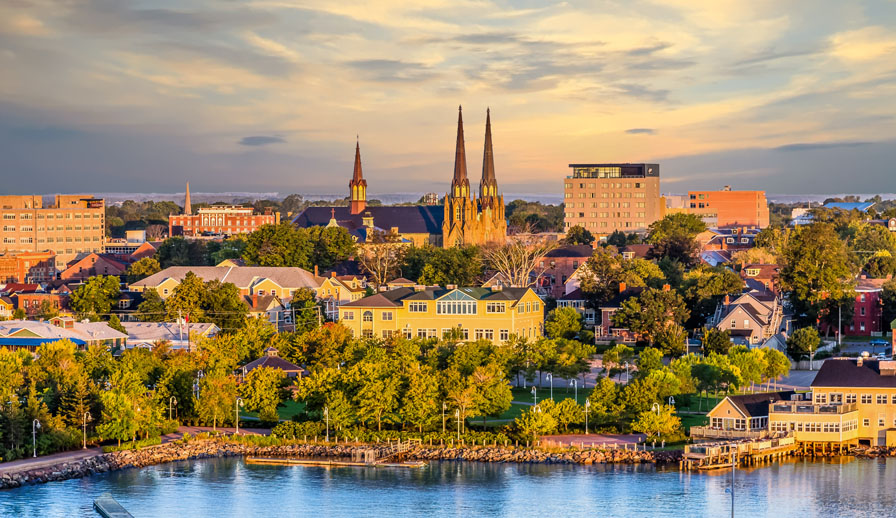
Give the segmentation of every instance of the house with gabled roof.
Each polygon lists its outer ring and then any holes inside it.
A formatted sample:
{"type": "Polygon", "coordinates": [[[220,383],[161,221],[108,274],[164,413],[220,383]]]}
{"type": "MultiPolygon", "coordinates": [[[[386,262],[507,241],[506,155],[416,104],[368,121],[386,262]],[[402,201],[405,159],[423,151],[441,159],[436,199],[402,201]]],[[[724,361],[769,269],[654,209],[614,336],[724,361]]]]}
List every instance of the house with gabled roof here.
{"type": "MultiPolygon", "coordinates": [[[[327,318],[335,321],[338,317],[338,309],[340,305],[358,300],[365,296],[367,283],[363,277],[350,275],[341,276],[337,275],[333,272],[330,277],[326,278],[316,290],[317,300],[324,304],[324,310],[327,318]]],[[[387,287],[392,287],[387,282],[387,287]]],[[[415,284],[411,282],[411,287],[415,284]]]]}
{"type": "Polygon", "coordinates": [[[302,289],[316,290],[324,279],[315,276],[306,270],[296,267],[229,267],[207,266],[173,266],[129,285],[130,290],[143,292],[147,289],[155,289],[163,300],[171,295],[174,289],[190,271],[205,282],[217,280],[223,283],[232,283],[239,289],[241,295],[275,295],[282,300],[291,299],[297,290],[302,289]]]}
{"type": "Polygon", "coordinates": [[[768,292],[745,292],[732,301],[730,297],[726,296],[723,303],[718,307],[711,321],[711,325],[723,331],[728,330],[734,343],[746,345],[758,345],[771,338],[782,330],[783,318],[783,308],[777,296],[768,292]]]}
{"type": "Polygon", "coordinates": [[[543,335],[544,304],[532,288],[474,287],[458,287],[450,285],[445,287],[426,287],[400,288],[379,293],[339,306],[339,322],[349,328],[356,337],[387,339],[397,335],[406,338],[430,338],[449,337],[463,341],[486,340],[496,343],[506,342],[513,335],[533,340],[543,335]]]}
{"type": "Polygon", "coordinates": [[[0,347],[5,347],[13,349],[24,349],[35,352],[40,345],[65,339],[75,343],[81,350],[93,345],[102,345],[110,348],[123,346],[127,335],[112,328],[105,322],[82,322],[69,317],[56,317],[47,322],[23,320],[0,321],[0,347]]]}
{"type": "Polygon", "coordinates": [[[769,414],[771,404],[782,401],[790,401],[794,395],[794,391],[772,392],[727,396],[708,412],[709,426],[691,427],[690,432],[691,437],[698,438],[724,438],[735,439],[768,437],[769,431],[769,414]]]}

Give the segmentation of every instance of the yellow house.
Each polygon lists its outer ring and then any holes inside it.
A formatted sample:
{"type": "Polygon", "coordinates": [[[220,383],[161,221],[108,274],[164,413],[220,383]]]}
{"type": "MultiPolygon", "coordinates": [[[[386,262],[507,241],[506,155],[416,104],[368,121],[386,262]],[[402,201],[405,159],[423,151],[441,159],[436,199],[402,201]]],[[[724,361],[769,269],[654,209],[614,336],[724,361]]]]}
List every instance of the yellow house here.
{"type": "Polygon", "coordinates": [[[772,405],[769,417],[770,430],[792,431],[799,442],[879,445],[896,446],[896,361],[881,361],[862,358],[842,359],[825,360],[813,381],[811,398],[806,401],[772,405]]]}
{"type": "Polygon", "coordinates": [[[325,279],[316,291],[316,296],[319,301],[324,303],[325,311],[327,318],[334,320],[338,318],[338,308],[344,304],[359,300],[364,297],[366,290],[366,282],[363,278],[355,276],[337,276],[334,274],[330,277],[325,279]]]}
{"type": "Polygon", "coordinates": [[[225,283],[232,283],[240,290],[240,294],[244,296],[256,295],[260,296],[273,295],[282,300],[288,300],[300,289],[317,290],[323,280],[307,271],[296,267],[244,267],[234,266],[230,267],[218,266],[172,266],[128,286],[131,291],[143,292],[147,289],[155,289],[162,299],[167,299],[188,273],[193,273],[204,282],[215,280],[225,283]]]}
{"type": "Polygon", "coordinates": [[[690,433],[691,437],[710,438],[726,438],[730,439],[763,438],[768,436],[768,426],[770,406],[782,402],[788,402],[796,392],[793,391],[773,392],[727,396],[708,412],[709,426],[690,427],[690,433]]]}
{"type": "Polygon", "coordinates": [[[447,336],[458,336],[463,340],[489,340],[495,343],[504,343],[512,335],[528,338],[537,338],[543,335],[544,304],[531,288],[431,287],[416,286],[412,288],[400,288],[383,292],[342,305],[339,309],[339,322],[351,329],[355,337],[375,337],[388,338],[394,335],[399,335],[409,338],[435,338],[447,336]]]}

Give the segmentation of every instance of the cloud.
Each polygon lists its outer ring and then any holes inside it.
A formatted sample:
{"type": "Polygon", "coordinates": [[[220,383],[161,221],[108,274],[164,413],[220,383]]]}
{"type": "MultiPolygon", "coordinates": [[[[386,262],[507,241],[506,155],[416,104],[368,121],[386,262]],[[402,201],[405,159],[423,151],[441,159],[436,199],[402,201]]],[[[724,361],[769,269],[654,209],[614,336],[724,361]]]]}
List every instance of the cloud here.
{"type": "Polygon", "coordinates": [[[656,134],[656,130],[651,128],[633,128],[625,130],[625,133],[630,134],[645,134],[652,135],[656,134]]]}
{"type": "Polygon", "coordinates": [[[367,59],[350,61],[345,64],[362,73],[369,80],[380,82],[419,82],[428,80],[436,75],[432,69],[424,64],[391,59],[367,59]]]}
{"type": "Polygon", "coordinates": [[[270,144],[279,143],[285,143],[286,141],[282,137],[276,136],[247,136],[242,138],[239,142],[240,145],[247,146],[262,146],[270,144]]]}
{"type": "Polygon", "coordinates": [[[869,145],[869,142],[819,142],[817,143],[798,143],[785,145],[774,148],[775,151],[791,152],[796,151],[805,151],[824,150],[840,148],[850,148],[869,145]]]}
{"type": "Polygon", "coordinates": [[[657,103],[663,103],[667,101],[670,91],[667,89],[656,89],[646,86],[638,84],[620,84],[616,86],[616,90],[624,95],[657,103]]]}
{"type": "Polygon", "coordinates": [[[896,50],[896,38],[893,34],[892,27],[888,28],[881,26],[869,26],[859,29],[837,33],[830,40],[833,55],[845,61],[867,61],[888,56],[891,60],[896,50]]]}

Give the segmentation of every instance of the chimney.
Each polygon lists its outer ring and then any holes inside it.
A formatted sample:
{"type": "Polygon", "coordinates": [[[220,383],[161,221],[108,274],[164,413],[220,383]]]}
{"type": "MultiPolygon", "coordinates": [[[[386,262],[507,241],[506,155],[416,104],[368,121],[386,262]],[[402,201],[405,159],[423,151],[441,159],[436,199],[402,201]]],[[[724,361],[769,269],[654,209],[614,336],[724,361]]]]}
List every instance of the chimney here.
{"type": "Polygon", "coordinates": [[[619,293],[624,293],[627,289],[627,284],[624,282],[620,282],[619,285],[619,293]]]}
{"type": "Polygon", "coordinates": [[[317,277],[319,276],[319,269],[318,265],[314,265],[314,276],[317,277]]]}
{"type": "Polygon", "coordinates": [[[495,284],[490,287],[492,292],[502,291],[503,287],[499,284],[495,284]]]}
{"type": "Polygon", "coordinates": [[[726,306],[730,305],[730,297],[727,293],[724,298],[724,305],[726,306]]]}
{"type": "Polygon", "coordinates": [[[451,290],[457,289],[457,285],[455,284],[447,284],[446,287],[446,289],[451,290]]]}
{"type": "Polygon", "coordinates": [[[662,287],[662,291],[666,291],[667,292],[671,290],[671,288],[670,284],[664,284],[662,287]]]}
{"type": "Polygon", "coordinates": [[[859,356],[856,363],[857,367],[862,367],[863,365],[863,357],[861,356],[859,356]]]}
{"type": "Polygon", "coordinates": [[[336,273],[335,271],[331,271],[331,278],[335,278],[336,277],[336,273]]]}
{"type": "Polygon", "coordinates": [[[425,290],[426,286],[419,284],[415,284],[413,289],[414,289],[415,292],[420,292],[425,290]]]}
{"type": "Polygon", "coordinates": [[[252,304],[253,308],[256,308],[258,305],[258,297],[257,293],[253,293],[252,298],[252,304]]]}

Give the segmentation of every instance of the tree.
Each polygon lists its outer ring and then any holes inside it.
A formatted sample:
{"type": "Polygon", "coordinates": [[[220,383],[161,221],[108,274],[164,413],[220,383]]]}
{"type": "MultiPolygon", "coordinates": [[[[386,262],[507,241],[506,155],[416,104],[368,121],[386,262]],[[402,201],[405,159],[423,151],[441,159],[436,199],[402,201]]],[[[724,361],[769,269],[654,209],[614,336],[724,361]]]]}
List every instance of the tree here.
{"type": "Polygon", "coordinates": [[[673,291],[651,289],[642,292],[636,297],[632,297],[624,301],[613,316],[613,324],[618,327],[626,328],[652,342],[664,328],[674,324],[681,325],[688,317],[690,313],[680,295],[673,291]]]}
{"type": "Polygon", "coordinates": [[[886,227],[862,222],[858,227],[850,246],[854,259],[855,264],[873,278],[883,278],[896,272],[896,239],[886,227]]]}
{"type": "Polygon", "coordinates": [[[551,311],[548,315],[544,324],[546,333],[551,337],[557,338],[574,339],[582,329],[582,317],[576,309],[571,307],[561,307],[551,311]]]}
{"type": "Polygon", "coordinates": [[[684,213],[673,213],[651,224],[648,229],[647,242],[653,245],[650,255],[655,258],[667,257],[687,265],[697,264],[699,248],[695,240],[696,235],[706,230],[706,225],[697,215],[684,213]]]}
{"type": "Polygon", "coordinates": [[[228,259],[236,259],[241,258],[247,243],[243,237],[231,237],[221,242],[219,248],[209,254],[211,264],[217,265],[228,259]]]}
{"type": "Polygon", "coordinates": [[[167,268],[171,266],[205,266],[210,264],[207,252],[207,243],[202,240],[188,240],[182,237],[171,237],[163,242],[159,247],[154,257],[159,263],[161,268],[167,268]]]}
{"type": "Polygon", "coordinates": [[[636,422],[632,424],[633,430],[644,433],[650,438],[653,437],[670,436],[681,431],[681,420],[676,416],[674,407],[667,405],[662,405],[658,411],[649,410],[640,413],[636,422]]]}
{"type": "Polygon", "coordinates": [[[236,383],[232,376],[226,374],[212,373],[203,377],[200,382],[197,408],[200,421],[206,424],[211,423],[214,431],[218,424],[233,423],[236,416],[236,399],[238,391],[236,383]]]}
{"type": "Polygon", "coordinates": [[[770,348],[762,348],[761,350],[765,355],[765,369],[762,376],[768,381],[772,380],[776,380],[783,376],[787,376],[789,374],[791,363],[784,353],[770,348]]]}
{"type": "Polygon", "coordinates": [[[96,316],[109,313],[112,307],[118,300],[120,293],[120,281],[118,277],[112,276],[95,276],[89,278],[86,282],[78,287],[70,296],[70,308],[79,314],[96,316]]]}
{"type": "Polygon", "coordinates": [[[821,341],[817,330],[813,327],[803,327],[795,330],[791,336],[787,338],[787,352],[790,357],[797,361],[805,359],[811,359],[817,351],[821,341]]]}
{"type": "Polygon", "coordinates": [[[357,259],[362,269],[369,274],[375,289],[385,284],[394,277],[401,263],[406,252],[406,247],[400,243],[400,237],[393,232],[387,233],[372,228],[368,234],[368,239],[358,252],[357,259]]]}
{"type": "Polygon", "coordinates": [[[723,354],[727,354],[729,349],[733,345],[730,336],[730,331],[726,330],[720,330],[714,327],[706,330],[703,336],[703,350],[705,354],[714,353],[723,354]]]}
{"type": "Polygon", "coordinates": [[[702,265],[689,270],[684,276],[681,287],[687,307],[692,311],[686,323],[689,328],[701,327],[711,316],[725,295],[734,295],[739,294],[743,291],[744,283],[740,276],[729,268],[721,266],[713,267],[702,265]]]}
{"type": "Polygon", "coordinates": [[[192,322],[200,322],[204,321],[205,315],[203,308],[207,294],[206,288],[202,280],[191,271],[184,276],[180,283],[173,289],[172,293],[165,301],[165,309],[169,320],[188,317],[192,322]]]}
{"type": "Polygon", "coordinates": [[[667,354],[674,357],[680,356],[687,351],[687,334],[684,328],[678,324],[672,324],[661,328],[657,331],[654,337],[654,344],[667,354]]]}
{"type": "Polygon", "coordinates": [[[136,374],[125,369],[116,369],[110,380],[110,389],[101,393],[101,401],[103,406],[102,417],[102,424],[96,429],[102,437],[108,439],[117,439],[119,447],[122,439],[126,440],[135,437],[139,429],[138,415],[141,396],[144,390],[136,374]]]}
{"type": "Polygon", "coordinates": [[[279,420],[277,409],[281,401],[280,388],[284,375],[282,370],[269,367],[259,367],[250,371],[239,388],[240,394],[244,400],[246,409],[258,413],[260,420],[270,422],[279,420]]]}
{"type": "Polygon", "coordinates": [[[607,377],[601,377],[597,382],[589,397],[591,404],[590,413],[596,424],[604,424],[618,420],[625,409],[619,398],[620,386],[607,377]]]}
{"type": "Polygon", "coordinates": [[[524,410],[519,417],[515,419],[514,425],[520,436],[527,440],[531,439],[533,443],[537,442],[538,438],[552,432],[556,429],[558,424],[556,418],[547,412],[543,412],[540,407],[535,406],[524,410]]]}
{"type": "Polygon", "coordinates": [[[48,299],[43,299],[40,304],[38,314],[41,320],[49,320],[59,315],[59,310],[56,304],[55,304],[48,299]]]}
{"type": "Polygon", "coordinates": [[[476,410],[476,415],[483,416],[483,426],[486,416],[497,417],[510,408],[513,397],[510,387],[504,375],[503,369],[495,363],[490,364],[476,368],[469,378],[470,385],[475,388],[474,406],[476,410]]]}
{"type": "Polygon", "coordinates": [[[388,372],[385,364],[366,361],[358,365],[361,384],[356,396],[357,414],[360,421],[369,424],[376,421],[377,430],[381,431],[383,420],[392,421],[397,408],[399,396],[398,392],[399,386],[399,380],[388,372]]]}
{"type": "Polygon", "coordinates": [[[570,228],[567,232],[563,242],[564,245],[591,245],[594,241],[594,237],[590,232],[580,225],[577,225],[570,228]]]}
{"type": "Polygon", "coordinates": [[[882,323],[884,331],[896,318],[896,277],[884,283],[882,287],[880,298],[882,306],[882,323]]]}
{"type": "Polygon", "coordinates": [[[129,284],[134,283],[161,271],[161,266],[158,260],[153,257],[144,257],[128,266],[126,277],[129,284]]]}
{"type": "Polygon", "coordinates": [[[454,284],[460,286],[473,286],[482,273],[483,263],[479,247],[473,246],[460,246],[448,248],[443,248],[427,245],[422,247],[408,247],[401,268],[402,275],[425,285],[441,285],[454,284]]]}
{"type": "Polygon", "coordinates": [[[550,412],[557,422],[558,426],[562,426],[565,432],[568,430],[570,424],[576,424],[584,422],[584,407],[571,398],[565,398],[554,405],[550,412]]]}
{"type": "Polygon", "coordinates": [[[614,370],[616,370],[625,363],[631,363],[634,356],[634,350],[630,347],[623,344],[618,344],[604,353],[602,359],[603,368],[608,374],[608,376],[614,376],[614,370]]]}
{"type": "Polygon", "coordinates": [[[307,232],[303,229],[298,229],[288,222],[284,222],[278,225],[263,225],[248,235],[242,257],[248,264],[262,266],[293,267],[312,268],[311,259],[312,248],[307,232]]]}
{"type": "Polygon", "coordinates": [[[403,394],[401,406],[401,413],[402,419],[417,427],[420,432],[427,426],[437,419],[439,390],[438,379],[429,367],[416,365],[407,375],[407,387],[403,394]]]}
{"type": "Polygon", "coordinates": [[[158,322],[166,320],[167,312],[165,306],[165,302],[161,297],[156,290],[152,288],[148,288],[142,293],[143,297],[143,301],[137,306],[137,317],[140,321],[149,322],[158,322]]]}
{"type": "Polygon", "coordinates": [[[806,325],[814,324],[826,314],[825,304],[827,300],[840,301],[849,298],[853,293],[852,283],[853,273],[845,244],[838,237],[832,224],[826,223],[815,223],[798,227],[792,234],[783,253],[785,263],[780,274],[780,285],[788,294],[789,301],[795,310],[797,318],[806,325]]]}
{"type": "Polygon", "coordinates": [[[663,368],[662,360],[664,355],[661,349],[650,347],[646,347],[639,355],[637,363],[638,371],[639,375],[645,375],[654,370],[658,370],[663,368]]]}
{"type": "Polygon", "coordinates": [[[121,323],[120,318],[116,315],[111,315],[107,324],[108,326],[113,329],[127,335],[128,333],[125,327],[121,323]]]}
{"type": "Polygon", "coordinates": [[[215,279],[204,283],[205,295],[201,298],[203,311],[207,316],[206,321],[216,324],[221,330],[232,330],[244,327],[249,307],[245,304],[238,288],[233,283],[224,283],[215,279]]]}
{"type": "Polygon", "coordinates": [[[344,227],[312,227],[306,230],[310,242],[313,246],[310,259],[311,265],[326,269],[353,256],[356,248],[355,242],[350,233],[344,227]]]}
{"type": "Polygon", "coordinates": [[[511,287],[527,287],[543,272],[544,268],[539,266],[548,252],[557,247],[556,242],[550,242],[541,238],[509,238],[506,244],[493,244],[484,248],[483,253],[487,266],[508,281],[511,287]]]}
{"type": "Polygon", "coordinates": [[[27,314],[23,308],[16,308],[13,313],[12,318],[14,320],[24,320],[27,318],[27,314]]]}

